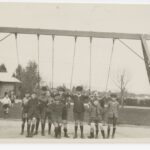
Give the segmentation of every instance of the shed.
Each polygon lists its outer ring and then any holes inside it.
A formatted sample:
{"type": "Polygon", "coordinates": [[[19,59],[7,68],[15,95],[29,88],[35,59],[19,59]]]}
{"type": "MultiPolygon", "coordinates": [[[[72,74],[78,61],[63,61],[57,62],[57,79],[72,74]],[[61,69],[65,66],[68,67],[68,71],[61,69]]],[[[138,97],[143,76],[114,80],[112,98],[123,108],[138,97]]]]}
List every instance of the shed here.
{"type": "Polygon", "coordinates": [[[10,74],[6,72],[0,72],[0,98],[2,98],[3,97],[5,92],[15,91],[15,93],[18,93],[18,90],[17,85],[21,82],[19,80],[14,77],[10,74]]]}

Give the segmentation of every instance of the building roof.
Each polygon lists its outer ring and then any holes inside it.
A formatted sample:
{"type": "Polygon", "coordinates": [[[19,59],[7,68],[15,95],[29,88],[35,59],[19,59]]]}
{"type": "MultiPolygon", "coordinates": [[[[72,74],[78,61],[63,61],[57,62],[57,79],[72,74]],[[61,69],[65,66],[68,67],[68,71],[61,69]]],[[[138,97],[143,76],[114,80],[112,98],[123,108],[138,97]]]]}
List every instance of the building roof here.
{"type": "Polygon", "coordinates": [[[13,76],[8,73],[4,72],[0,72],[0,82],[7,82],[16,83],[20,83],[20,81],[14,77],[11,77],[13,76]]]}

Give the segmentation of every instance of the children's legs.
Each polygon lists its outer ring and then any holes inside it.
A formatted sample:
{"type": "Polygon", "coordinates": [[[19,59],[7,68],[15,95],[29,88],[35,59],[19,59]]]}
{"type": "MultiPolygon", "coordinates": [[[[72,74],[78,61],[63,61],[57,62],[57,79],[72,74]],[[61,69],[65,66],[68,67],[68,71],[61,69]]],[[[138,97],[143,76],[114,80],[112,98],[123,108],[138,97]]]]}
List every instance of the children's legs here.
{"type": "Polygon", "coordinates": [[[95,125],[94,122],[91,122],[90,125],[90,137],[88,138],[94,138],[94,129],[95,125]]]}
{"type": "Polygon", "coordinates": [[[37,118],[36,121],[35,134],[36,136],[38,134],[38,130],[40,122],[40,118],[37,118]]]}
{"type": "Polygon", "coordinates": [[[109,118],[108,119],[108,123],[107,134],[107,138],[109,138],[110,137],[110,133],[111,121],[113,119],[109,118]]]}
{"type": "Polygon", "coordinates": [[[105,139],[105,132],[103,127],[103,123],[99,123],[100,128],[103,139],[105,139]]]}
{"type": "Polygon", "coordinates": [[[21,131],[21,135],[25,134],[24,133],[24,129],[27,118],[26,120],[25,116],[23,116],[22,120],[21,131]]]}
{"type": "Polygon", "coordinates": [[[55,138],[59,137],[58,136],[58,126],[57,122],[52,123],[54,124],[54,126],[55,138]]]}
{"type": "Polygon", "coordinates": [[[64,132],[64,137],[68,137],[67,138],[69,137],[67,133],[67,120],[63,120],[64,132]]]}
{"type": "Polygon", "coordinates": [[[9,107],[5,106],[7,107],[3,107],[4,118],[7,118],[8,116],[9,111],[9,107]]]}
{"type": "Polygon", "coordinates": [[[78,114],[80,115],[77,117],[79,117],[80,125],[81,137],[82,138],[84,138],[84,133],[83,135],[84,131],[83,124],[84,117],[84,113],[83,112],[78,114]]]}
{"type": "Polygon", "coordinates": [[[48,133],[50,136],[51,132],[51,128],[52,122],[50,117],[48,117],[48,133]]]}
{"type": "Polygon", "coordinates": [[[45,134],[45,128],[46,118],[46,114],[44,109],[41,115],[41,135],[44,136],[45,134]]]}
{"type": "Polygon", "coordinates": [[[116,137],[115,136],[116,129],[117,119],[116,117],[113,117],[113,127],[112,138],[116,137]]]}
{"type": "Polygon", "coordinates": [[[10,113],[9,112],[9,107],[7,107],[6,110],[6,114],[10,113]]]}
{"type": "Polygon", "coordinates": [[[95,122],[95,130],[96,134],[95,138],[98,138],[99,128],[99,123],[97,122],[95,122]]]}
{"type": "Polygon", "coordinates": [[[27,126],[27,137],[30,137],[30,129],[31,123],[31,119],[28,119],[27,126]]]}
{"type": "Polygon", "coordinates": [[[75,133],[74,138],[77,138],[77,133],[79,121],[77,120],[75,120],[75,133]]]}
{"type": "Polygon", "coordinates": [[[31,138],[33,136],[34,130],[36,123],[36,118],[34,116],[32,120],[31,133],[31,138]]]}
{"type": "Polygon", "coordinates": [[[62,123],[60,122],[58,122],[58,137],[61,138],[61,131],[62,123]]]}
{"type": "Polygon", "coordinates": [[[45,136],[45,122],[47,122],[43,119],[41,119],[41,135],[44,136],[45,136]]]}
{"type": "Polygon", "coordinates": [[[81,138],[84,138],[83,129],[84,131],[83,126],[83,121],[80,120],[80,128],[81,134],[81,138]]]}

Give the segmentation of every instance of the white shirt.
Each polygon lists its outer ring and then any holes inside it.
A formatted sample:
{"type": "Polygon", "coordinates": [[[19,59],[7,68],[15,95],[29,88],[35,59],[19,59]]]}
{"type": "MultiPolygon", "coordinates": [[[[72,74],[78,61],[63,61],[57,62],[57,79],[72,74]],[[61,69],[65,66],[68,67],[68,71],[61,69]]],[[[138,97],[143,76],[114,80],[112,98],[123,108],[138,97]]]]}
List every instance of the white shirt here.
{"type": "Polygon", "coordinates": [[[1,102],[4,106],[4,104],[9,104],[10,106],[11,102],[11,101],[9,97],[4,97],[1,101],[1,102]]]}

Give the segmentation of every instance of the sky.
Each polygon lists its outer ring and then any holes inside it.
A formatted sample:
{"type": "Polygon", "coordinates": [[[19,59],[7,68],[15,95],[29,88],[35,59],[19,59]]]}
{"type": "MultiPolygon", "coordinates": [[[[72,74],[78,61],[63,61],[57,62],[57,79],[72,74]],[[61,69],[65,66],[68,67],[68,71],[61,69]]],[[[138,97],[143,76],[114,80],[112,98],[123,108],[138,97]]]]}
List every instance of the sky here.
{"type": "MultiPolygon", "coordinates": [[[[18,27],[52,29],[80,30],[89,31],[112,32],[150,34],[150,5],[138,5],[96,4],[65,4],[35,3],[37,4],[29,3],[0,3],[0,19],[1,17],[0,26],[3,27],[18,27]]],[[[114,46],[114,50],[110,73],[110,78],[108,86],[108,90],[117,91],[119,90],[113,81],[117,81],[117,75],[124,70],[126,71],[126,75],[129,80],[127,87],[128,92],[141,93],[150,93],[150,88],[144,62],[131,52],[116,39],[114,46]]],[[[54,44],[54,86],[66,84],[69,88],[71,76],[71,70],[73,58],[74,37],[70,37],[56,36],[54,44]]],[[[91,88],[103,91],[105,91],[108,72],[109,62],[112,46],[112,39],[101,39],[93,38],[92,43],[92,69],[91,88]]],[[[80,38],[77,38],[74,72],[73,77],[73,85],[81,84],[87,87],[89,86],[90,51],[90,38],[80,38]]],[[[52,58],[52,40],[51,36],[46,36],[40,35],[40,58],[39,69],[43,80],[48,84],[52,81],[52,58]]],[[[30,59],[37,62],[38,55],[37,54],[37,39],[36,35],[22,35],[18,35],[18,44],[20,64],[25,67],[30,59]]],[[[17,57],[15,45],[15,39],[14,35],[12,35],[0,43],[0,63],[4,63],[6,66],[8,71],[12,74],[17,66],[17,57]]],[[[139,55],[143,57],[143,55],[140,41],[132,40],[122,40],[135,50],[139,55]]],[[[4,34],[0,33],[0,38],[6,35],[4,34]]],[[[150,42],[147,41],[149,47],[150,49],[150,42]]]]}

